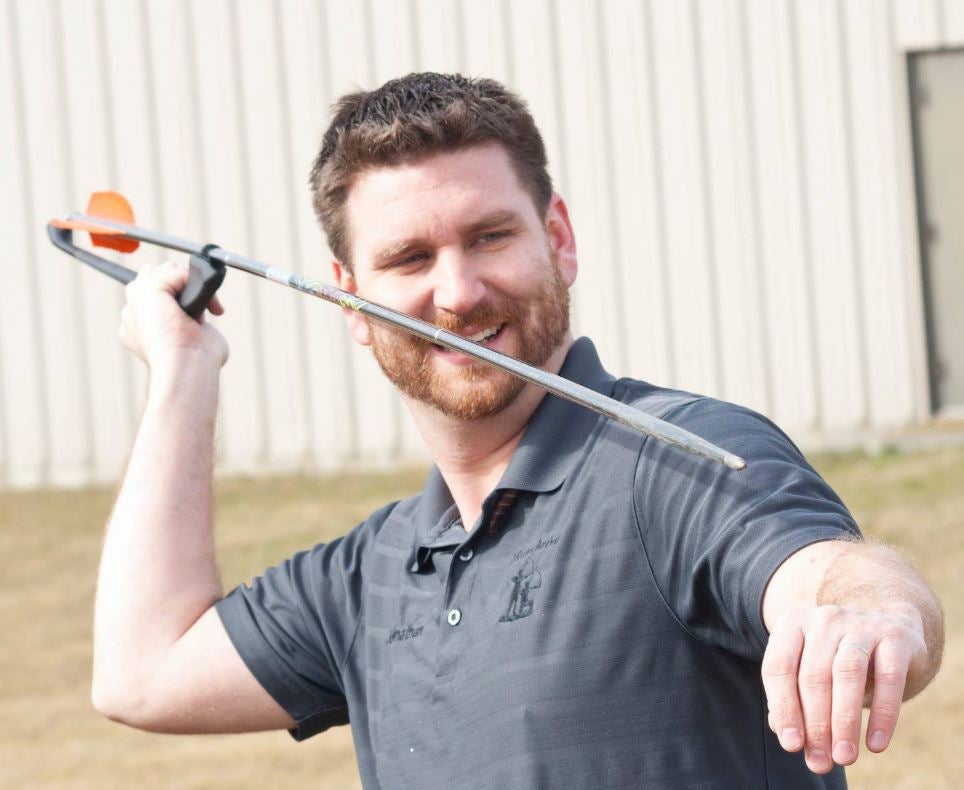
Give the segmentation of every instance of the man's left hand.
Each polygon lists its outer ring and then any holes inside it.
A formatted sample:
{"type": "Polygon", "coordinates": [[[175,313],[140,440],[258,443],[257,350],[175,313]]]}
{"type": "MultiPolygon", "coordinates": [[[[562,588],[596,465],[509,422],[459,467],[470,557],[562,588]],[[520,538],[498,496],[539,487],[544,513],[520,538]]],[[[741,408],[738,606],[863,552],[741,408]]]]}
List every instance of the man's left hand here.
{"type": "Polygon", "coordinates": [[[914,606],[895,604],[884,611],[862,611],[855,608],[831,605],[787,609],[774,624],[762,663],[762,678],[768,702],[770,727],[788,752],[804,749],[807,766],[816,773],[827,773],[836,764],[851,765],[857,758],[864,704],[870,705],[866,744],[871,752],[883,752],[893,736],[909,677],[919,674],[928,661],[921,616],[914,606]]]}

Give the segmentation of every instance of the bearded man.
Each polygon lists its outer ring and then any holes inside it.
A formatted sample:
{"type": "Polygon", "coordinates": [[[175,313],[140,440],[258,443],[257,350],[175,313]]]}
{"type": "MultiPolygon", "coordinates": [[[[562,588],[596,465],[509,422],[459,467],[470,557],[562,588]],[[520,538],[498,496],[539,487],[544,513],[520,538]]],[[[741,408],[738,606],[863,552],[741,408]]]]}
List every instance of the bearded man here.
{"type": "Polygon", "coordinates": [[[339,287],[468,337],[685,427],[747,459],[740,473],[668,447],[454,352],[345,312],[352,339],[369,347],[411,411],[435,462],[422,493],[380,509],[343,538],[306,550],[224,597],[215,564],[211,531],[211,464],[219,369],[227,358],[227,342],[210,324],[190,322],[173,299],[187,280],[184,266],[148,266],[131,286],[119,334],[150,367],[150,396],[104,547],[96,610],[94,701],[103,714],[134,726],[164,732],[232,732],[286,728],[299,740],[350,722],[364,786],[391,788],[514,787],[844,787],[843,767],[858,758],[864,697],[871,706],[866,741],[870,752],[887,748],[902,700],[920,691],[938,670],[943,640],[942,611],[930,589],[894,551],[864,544],[848,510],[777,427],[748,409],[607,374],[588,338],[572,340],[567,295],[578,273],[575,238],[564,201],[551,187],[542,140],[523,102],[498,82],[416,73],[340,100],[311,175],[314,205],[328,238],[339,287]]]}

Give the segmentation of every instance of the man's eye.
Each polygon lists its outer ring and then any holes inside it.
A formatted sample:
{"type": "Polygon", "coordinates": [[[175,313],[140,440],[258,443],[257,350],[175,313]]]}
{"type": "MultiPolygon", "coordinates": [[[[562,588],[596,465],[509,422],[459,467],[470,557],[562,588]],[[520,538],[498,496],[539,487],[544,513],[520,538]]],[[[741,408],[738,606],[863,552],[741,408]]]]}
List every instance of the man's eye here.
{"type": "Polygon", "coordinates": [[[493,231],[482,234],[476,238],[475,243],[480,244],[491,244],[505,239],[512,235],[512,231],[508,230],[501,230],[499,231],[493,231]]]}
{"type": "Polygon", "coordinates": [[[408,255],[393,262],[390,266],[397,267],[402,267],[420,263],[427,259],[427,254],[423,252],[416,252],[408,255]]]}

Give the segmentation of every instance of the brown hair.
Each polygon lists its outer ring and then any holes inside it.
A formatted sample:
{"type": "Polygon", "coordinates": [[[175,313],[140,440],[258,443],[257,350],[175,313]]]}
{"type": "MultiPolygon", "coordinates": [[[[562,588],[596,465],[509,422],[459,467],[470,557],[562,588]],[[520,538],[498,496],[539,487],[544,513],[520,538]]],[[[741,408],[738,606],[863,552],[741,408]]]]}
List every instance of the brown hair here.
{"type": "Polygon", "coordinates": [[[429,73],[415,73],[387,82],[375,91],[347,94],[334,105],[332,120],[322,140],[322,147],[312,167],[309,181],[314,210],[326,234],[332,254],[347,267],[351,266],[345,205],[354,177],[370,169],[415,162],[433,155],[496,141],[506,149],[521,184],[528,190],[540,215],[544,217],[553,192],[544,144],[524,101],[495,80],[429,73]]]}

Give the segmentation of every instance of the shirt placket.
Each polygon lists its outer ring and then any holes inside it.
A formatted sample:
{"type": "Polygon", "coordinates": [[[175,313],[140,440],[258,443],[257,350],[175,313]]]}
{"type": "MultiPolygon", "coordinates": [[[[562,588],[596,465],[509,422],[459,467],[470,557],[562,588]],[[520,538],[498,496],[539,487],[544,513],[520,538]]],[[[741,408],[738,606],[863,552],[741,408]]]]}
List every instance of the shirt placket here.
{"type": "Polygon", "coordinates": [[[483,624],[473,621],[473,617],[480,617],[483,610],[482,605],[474,605],[473,594],[478,576],[478,553],[487,537],[497,533],[510,511],[518,495],[518,491],[510,489],[500,491],[491,507],[483,511],[482,521],[453,552],[445,582],[444,603],[437,664],[437,677],[442,678],[454,672],[458,665],[458,661],[475,634],[482,629],[483,624]]]}

